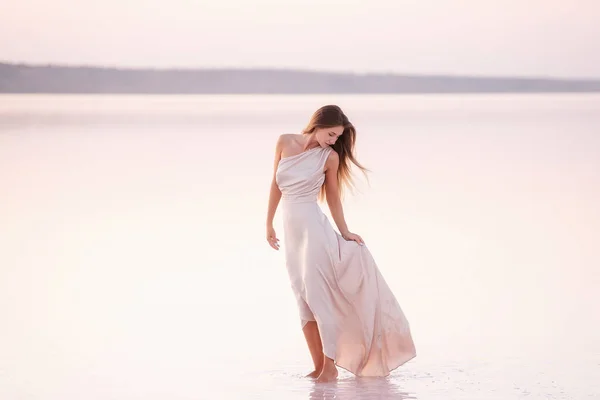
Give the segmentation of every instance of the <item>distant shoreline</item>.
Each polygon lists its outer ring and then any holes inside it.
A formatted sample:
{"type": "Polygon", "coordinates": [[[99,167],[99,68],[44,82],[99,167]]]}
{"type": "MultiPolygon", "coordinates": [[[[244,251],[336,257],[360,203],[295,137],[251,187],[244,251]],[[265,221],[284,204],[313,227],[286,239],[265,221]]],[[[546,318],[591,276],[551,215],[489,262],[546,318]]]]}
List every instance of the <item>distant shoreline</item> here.
{"type": "Polygon", "coordinates": [[[32,65],[26,64],[0,63],[0,93],[23,94],[219,94],[288,94],[292,95],[309,94],[422,94],[515,93],[600,93],[600,79],[587,79],[491,77],[373,73],[345,73],[287,69],[167,69],[141,68],[110,68],[87,66],[32,65]]]}

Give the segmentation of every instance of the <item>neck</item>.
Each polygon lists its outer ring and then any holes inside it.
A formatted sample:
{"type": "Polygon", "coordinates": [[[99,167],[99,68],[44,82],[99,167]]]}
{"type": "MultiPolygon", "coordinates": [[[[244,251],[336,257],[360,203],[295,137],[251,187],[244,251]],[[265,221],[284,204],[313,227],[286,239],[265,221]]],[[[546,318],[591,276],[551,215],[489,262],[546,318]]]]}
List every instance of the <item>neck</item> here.
{"type": "Polygon", "coordinates": [[[319,147],[320,145],[316,139],[314,133],[303,133],[303,136],[305,136],[305,140],[304,147],[303,145],[304,150],[308,150],[314,148],[319,147]]]}

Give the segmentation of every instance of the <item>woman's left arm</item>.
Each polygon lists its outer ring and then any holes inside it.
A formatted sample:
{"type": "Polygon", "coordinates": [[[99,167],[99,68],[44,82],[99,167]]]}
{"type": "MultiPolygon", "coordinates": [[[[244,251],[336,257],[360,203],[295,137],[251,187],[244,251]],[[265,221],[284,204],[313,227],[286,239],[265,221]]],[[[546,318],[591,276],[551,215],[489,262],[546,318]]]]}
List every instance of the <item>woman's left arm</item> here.
{"type": "Polygon", "coordinates": [[[329,156],[325,164],[325,189],[326,199],[333,219],[340,233],[345,240],[353,240],[362,245],[364,245],[364,241],[360,236],[349,231],[344,216],[343,209],[339,193],[339,184],[337,175],[339,163],[339,156],[336,151],[332,151],[329,156]]]}

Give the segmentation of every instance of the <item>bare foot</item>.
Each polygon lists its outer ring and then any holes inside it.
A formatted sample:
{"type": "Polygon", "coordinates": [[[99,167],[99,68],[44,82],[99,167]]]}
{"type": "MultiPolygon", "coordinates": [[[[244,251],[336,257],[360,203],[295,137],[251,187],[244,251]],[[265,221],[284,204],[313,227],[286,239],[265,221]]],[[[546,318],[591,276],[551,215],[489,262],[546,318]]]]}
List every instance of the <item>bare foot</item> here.
{"type": "Polygon", "coordinates": [[[305,377],[309,378],[313,378],[314,379],[318,377],[320,375],[321,369],[320,369],[312,372],[305,376],[305,377]]]}
{"type": "Polygon", "coordinates": [[[332,362],[325,362],[323,369],[319,375],[317,379],[317,382],[321,383],[322,382],[330,382],[336,380],[338,373],[337,369],[334,363],[332,362]]]}

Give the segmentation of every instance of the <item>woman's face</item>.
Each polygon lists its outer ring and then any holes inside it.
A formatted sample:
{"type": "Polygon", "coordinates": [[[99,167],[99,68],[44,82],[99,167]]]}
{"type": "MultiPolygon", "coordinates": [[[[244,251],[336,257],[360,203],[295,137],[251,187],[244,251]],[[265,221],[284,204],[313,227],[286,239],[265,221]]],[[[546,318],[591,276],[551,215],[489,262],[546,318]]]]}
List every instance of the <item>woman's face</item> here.
{"type": "Polygon", "coordinates": [[[334,127],[328,128],[320,128],[316,130],[315,136],[321,147],[332,146],[342,134],[344,130],[342,125],[334,127]]]}

